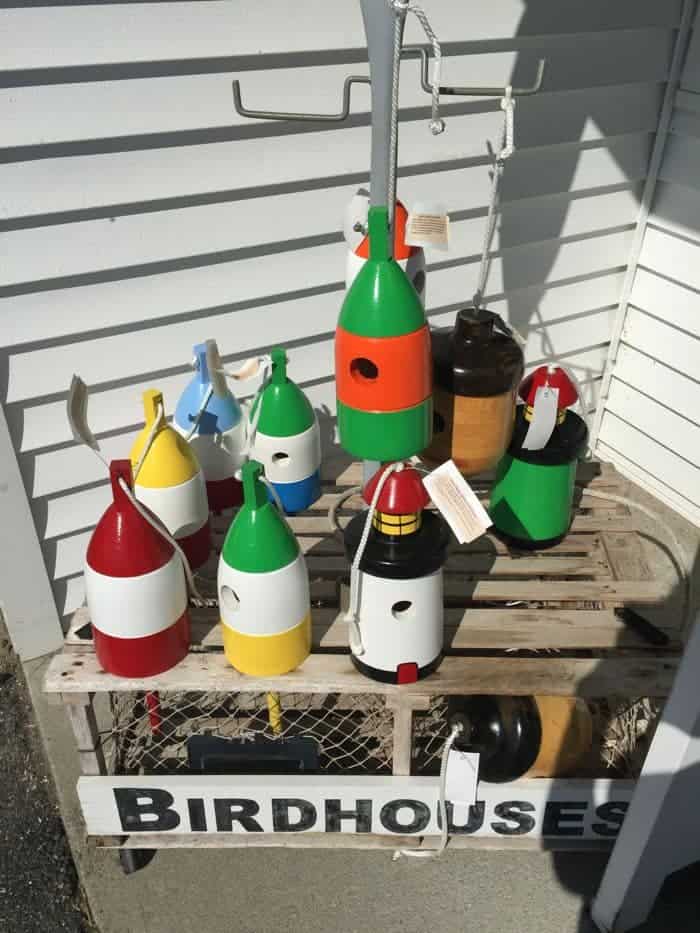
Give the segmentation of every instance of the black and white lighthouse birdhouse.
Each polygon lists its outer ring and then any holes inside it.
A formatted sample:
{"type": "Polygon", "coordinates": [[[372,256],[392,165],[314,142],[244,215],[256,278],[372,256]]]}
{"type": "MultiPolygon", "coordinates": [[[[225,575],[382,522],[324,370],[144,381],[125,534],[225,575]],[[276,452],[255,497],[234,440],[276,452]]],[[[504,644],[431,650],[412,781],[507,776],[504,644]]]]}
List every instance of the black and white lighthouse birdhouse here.
{"type": "MultiPolygon", "coordinates": [[[[353,663],[363,673],[374,680],[399,684],[411,683],[432,673],[440,662],[443,645],[443,593],[442,570],[449,538],[449,531],[443,519],[435,512],[425,511],[429,498],[419,473],[408,464],[399,464],[385,479],[375,506],[371,527],[359,565],[359,600],[355,621],[360,638],[351,647],[353,663]]],[[[359,512],[344,531],[345,547],[350,560],[354,560],[362,539],[367,512],[359,512]]],[[[370,506],[386,466],[382,467],[368,483],[362,497],[370,506]]]]}

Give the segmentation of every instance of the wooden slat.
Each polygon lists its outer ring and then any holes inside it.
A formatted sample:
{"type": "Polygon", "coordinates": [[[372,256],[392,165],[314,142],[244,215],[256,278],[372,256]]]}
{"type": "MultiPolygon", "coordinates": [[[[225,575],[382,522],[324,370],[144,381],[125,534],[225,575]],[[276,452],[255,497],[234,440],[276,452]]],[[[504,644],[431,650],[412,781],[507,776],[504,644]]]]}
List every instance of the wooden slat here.
{"type": "MultiPolygon", "coordinates": [[[[623,343],[620,347],[615,365],[615,378],[642,391],[648,391],[652,385],[654,400],[693,422],[700,420],[700,383],[690,376],[686,376],[656,360],[623,343]]],[[[637,271],[638,279],[642,270],[637,271]]]]}
{"type": "MultiPolygon", "coordinates": [[[[412,693],[423,695],[478,693],[501,694],[512,693],[593,696],[628,695],[663,696],[670,690],[678,663],[674,657],[559,658],[555,657],[520,658],[508,657],[446,657],[433,675],[411,686],[412,693]]],[[[74,655],[65,651],[53,658],[46,675],[45,688],[48,693],[62,693],[68,697],[73,692],[97,691],[192,690],[209,692],[270,691],[317,693],[322,692],[390,694],[402,691],[400,687],[371,681],[356,671],[347,656],[313,654],[296,670],[281,677],[261,678],[241,675],[230,667],[223,654],[218,652],[191,653],[173,670],[145,679],[127,679],[104,673],[93,654],[74,655]]]]}
{"type": "MultiPolygon", "coordinates": [[[[472,608],[446,608],[445,613],[445,649],[453,651],[478,650],[542,650],[567,651],[585,649],[607,649],[641,647],[648,650],[649,644],[617,618],[612,609],[554,609],[546,607],[533,609],[499,607],[490,609],[472,608]]],[[[336,608],[314,608],[312,612],[314,649],[345,651],[348,645],[347,624],[336,608]]],[[[190,609],[193,650],[221,650],[223,645],[217,609],[190,609]]],[[[74,614],[66,640],[67,650],[92,651],[92,640],[79,635],[89,623],[89,611],[84,607],[74,614]]],[[[661,628],[673,637],[677,635],[677,627],[670,625],[666,629],[662,621],[661,628]]]]}
{"type": "MultiPolygon", "coordinates": [[[[593,516],[576,515],[571,526],[571,531],[576,534],[603,530],[618,531],[630,531],[634,529],[635,523],[632,517],[608,512],[593,516]]],[[[289,523],[296,534],[321,534],[328,531],[328,521],[327,516],[304,516],[292,516],[289,523]]],[[[348,516],[339,516],[339,525],[344,528],[349,520],[348,516]]]]}

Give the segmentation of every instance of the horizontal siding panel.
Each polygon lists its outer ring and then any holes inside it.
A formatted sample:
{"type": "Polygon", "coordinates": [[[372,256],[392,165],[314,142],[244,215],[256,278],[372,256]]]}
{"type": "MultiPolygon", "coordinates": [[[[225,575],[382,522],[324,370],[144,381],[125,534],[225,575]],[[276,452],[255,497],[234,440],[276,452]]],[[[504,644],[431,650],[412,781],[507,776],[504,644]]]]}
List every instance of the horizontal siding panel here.
{"type": "MultiPolygon", "coordinates": [[[[7,233],[2,237],[7,276],[0,279],[1,286],[198,256],[204,256],[296,240],[302,232],[305,237],[336,235],[348,191],[337,189],[330,191],[321,190],[246,201],[127,216],[119,218],[50,226],[7,233]]],[[[638,209],[638,190],[589,195],[571,200],[570,194],[504,205],[492,243],[492,251],[558,237],[570,237],[634,223],[638,209]]],[[[487,204],[483,203],[481,216],[451,223],[450,253],[434,253],[433,259],[478,255],[482,248],[487,204]]],[[[435,196],[435,175],[423,175],[414,180],[420,184],[401,187],[420,190],[411,199],[435,196]]],[[[450,172],[450,187],[459,199],[463,173],[450,172]]],[[[484,185],[484,202],[488,194],[484,185]]]]}
{"type": "Polygon", "coordinates": [[[700,505],[700,470],[698,466],[681,458],[671,449],[664,446],[629,423],[619,418],[611,412],[606,411],[602,421],[600,436],[601,442],[620,452],[628,459],[639,466],[651,475],[660,479],[668,486],[675,489],[683,496],[696,505],[700,505]]]}
{"type": "Polygon", "coordinates": [[[698,360],[700,360],[700,340],[663,322],[632,307],[628,313],[621,339],[629,345],[692,378],[698,378],[698,360]]]}
{"type": "MultiPolygon", "coordinates": [[[[507,297],[489,302],[489,308],[509,320],[525,334],[530,327],[542,328],[566,317],[578,316],[579,321],[573,326],[580,327],[580,317],[593,308],[614,307],[621,287],[623,273],[613,273],[569,284],[541,286],[510,291],[507,297]]],[[[90,398],[90,425],[97,435],[138,424],[141,418],[140,394],[152,385],[153,379],[142,380],[135,374],[133,384],[112,389],[95,389],[90,398]]],[[[40,448],[70,442],[72,438],[65,414],[65,398],[57,401],[26,405],[23,409],[19,450],[25,453],[40,448]]],[[[439,288],[452,289],[441,293],[445,299],[442,304],[457,304],[469,291],[462,280],[451,274],[447,286],[442,286],[441,280],[445,273],[435,271],[428,278],[429,294],[439,288]]],[[[179,371],[176,375],[161,376],[156,380],[171,408],[189,376],[179,371]]],[[[225,344],[217,328],[216,332],[222,353],[236,352],[236,344],[225,344]]],[[[596,377],[587,369],[590,362],[584,359],[579,377],[584,380],[596,377]]],[[[296,370],[297,351],[292,349],[290,371],[295,378],[300,378],[296,370]]],[[[180,347],[180,365],[188,358],[188,347],[180,347]]],[[[448,314],[435,316],[433,320],[450,321],[454,314],[453,310],[448,314]]],[[[599,371],[600,361],[596,358],[591,365],[594,374],[599,371]]],[[[252,390],[247,384],[237,389],[238,393],[252,390]]],[[[305,301],[294,305],[304,313],[305,301]]],[[[210,334],[201,329],[199,336],[203,339],[210,334]]],[[[323,303],[324,298],[308,299],[323,303]]]]}
{"type": "MultiPolygon", "coordinates": [[[[206,309],[223,305],[228,312],[232,300],[264,300],[271,284],[283,283],[287,296],[309,284],[309,269],[319,269],[312,282],[341,288],[345,256],[344,244],[336,243],[293,253],[274,254],[266,258],[263,277],[259,258],[159,276],[151,276],[33,296],[43,300],[47,319],[53,314],[76,315],[88,331],[97,309],[109,322],[112,308],[127,307],[150,310],[152,318],[185,313],[195,318],[158,328],[158,341],[146,340],[144,330],[83,341],[78,347],[67,345],[16,354],[9,359],[7,402],[11,402],[64,391],[78,362],[90,384],[125,378],[132,373],[156,372],[181,362],[183,350],[202,338],[203,332],[214,333],[225,347],[238,346],[241,353],[269,344],[271,334],[281,341],[307,338],[318,332],[334,330],[341,294],[318,296],[302,315],[298,311],[282,317],[274,304],[226,314],[205,315],[206,309]]],[[[507,290],[614,269],[625,264],[631,233],[617,233],[561,244],[557,240],[513,249],[491,261],[489,293],[495,295],[507,290]]],[[[459,283],[462,296],[471,294],[476,276],[476,260],[444,269],[444,287],[450,288],[450,279],[459,283]]],[[[430,307],[436,308],[438,297],[429,298],[430,307]]]]}
{"type": "Polygon", "coordinates": [[[630,300],[631,305],[649,313],[673,326],[696,334],[700,333],[700,303],[697,292],[664,278],[644,268],[639,268],[636,274],[630,300]]]}
{"type": "Polygon", "coordinates": [[[649,217],[649,223],[654,227],[678,236],[700,242],[700,189],[687,187],[683,185],[666,182],[658,182],[652,210],[649,217]]]}
{"type": "MultiPolygon", "coordinates": [[[[696,420],[688,420],[677,413],[673,403],[669,408],[657,401],[655,385],[651,383],[646,386],[647,395],[613,377],[607,402],[607,410],[656,440],[659,444],[672,450],[679,456],[693,464],[700,464],[700,427],[696,420]]],[[[700,386],[696,385],[696,402],[700,402],[700,386]]],[[[700,406],[696,406],[695,419],[700,416],[700,406]]]]}
{"type": "MultiPolygon", "coordinates": [[[[615,464],[619,471],[641,486],[658,499],[678,512],[689,521],[700,526],[700,507],[690,501],[677,490],[626,457],[619,451],[601,442],[596,450],[600,457],[615,464]]],[[[74,590],[80,591],[77,585],[74,590]]]]}
{"type": "Polygon", "coordinates": [[[640,265],[690,288],[700,290],[700,267],[697,244],[688,241],[650,226],[646,231],[639,259],[640,265]]]}
{"type": "MultiPolygon", "coordinates": [[[[251,194],[261,185],[318,186],[319,178],[340,184],[367,178],[369,151],[369,126],[287,135],[280,142],[269,137],[136,151],[68,156],[0,165],[0,218],[9,219],[111,206],[217,194],[231,200],[235,192],[251,194]]],[[[516,139],[519,149],[509,163],[504,185],[507,198],[513,184],[525,192],[534,187],[536,193],[566,190],[576,176],[582,155],[576,147],[566,152],[541,150],[546,146],[599,141],[606,135],[602,127],[614,127],[615,136],[628,138],[611,142],[598,158],[614,160],[619,182],[644,176],[648,157],[649,135],[655,128],[660,96],[655,86],[631,85],[611,94],[605,90],[552,95],[552,106],[529,104],[518,110],[516,139]],[[559,187],[552,189],[547,172],[552,171],[559,187]]],[[[502,125],[501,115],[495,111],[452,117],[444,134],[432,137],[425,119],[403,122],[400,133],[402,172],[428,164],[473,160],[487,164],[486,140],[498,141],[502,125]]],[[[587,186],[604,183],[592,179],[587,186]]]]}
{"type": "MultiPolygon", "coordinates": [[[[700,158],[700,138],[690,135],[674,132],[668,138],[659,175],[660,180],[677,184],[696,189],[700,186],[700,179],[697,172],[697,165],[700,158]]],[[[686,119],[686,125],[690,122],[686,119]]]]}
{"type": "MultiPolygon", "coordinates": [[[[186,75],[17,87],[0,90],[0,113],[3,123],[2,147],[29,146],[80,140],[246,126],[261,122],[240,116],[233,108],[231,79],[241,78],[243,102],[249,109],[330,113],[338,111],[344,77],[349,73],[368,74],[366,62],[351,66],[347,64],[321,64],[310,67],[266,68],[249,71],[186,75]]],[[[672,37],[667,30],[653,29],[557,38],[525,50],[462,55],[445,55],[442,60],[442,84],[503,85],[514,75],[535,74],[538,56],[548,59],[543,90],[547,92],[642,82],[651,83],[663,81],[667,73],[672,37]]],[[[400,107],[426,106],[428,99],[419,82],[419,60],[408,57],[402,64],[400,107]]],[[[352,91],[351,114],[368,113],[370,104],[370,89],[358,84],[352,91]]],[[[445,104],[455,104],[455,99],[445,98],[445,104]]]]}
{"type": "Polygon", "coordinates": [[[650,395],[662,405],[674,410],[680,415],[698,424],[700,417],[700,369],[698,366],[695,379],[684,375],[654,359],[625,344],[621,344],[614,370],[615,378],[650,395]]]}
{"type": "MultiPolygon", "coordinates": [[[[49,68],[128,62],[267,55],[363,48],[365,44],[359,3],[329,3],[325,0],[304,0],[303,4],[291,5],[283,0],[269,0],[264,4],[215,0],[208,2],[113,4],[0,10],[0,32],[5,36],[5,69],[49,68]]],[[[584,4],[529,5],[534,9],[524,9],[521,0],[495,0],[477,10],[450,0],[432,0],[429,12],[434,31],[441,37],[468,36],[471,42],[515,35],[529,36],[650,26],[673,27],[679,22],[680,0],[617,0],[613,5],[605,0],[591,0],[584,4]]],[[[413,17],[407,19],[406,42],[424,41],[424,35],[413,17]]]]}

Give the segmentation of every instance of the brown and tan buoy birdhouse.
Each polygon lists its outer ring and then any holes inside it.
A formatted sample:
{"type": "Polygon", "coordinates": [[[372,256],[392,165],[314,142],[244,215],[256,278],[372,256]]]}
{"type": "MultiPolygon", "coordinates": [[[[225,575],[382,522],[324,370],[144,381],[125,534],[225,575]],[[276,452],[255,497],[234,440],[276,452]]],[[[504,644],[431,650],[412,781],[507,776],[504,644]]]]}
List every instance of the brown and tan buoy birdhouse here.
{"type": "Polygon", "coordinates": [[[458,311],[454,327],[432,330],[432,349],[434,365],[434,393],[433,440],[422,456],[427,462],[438,464],[452,458],[463,475],[472,476],[494,467],[506,451],[512,435],[518,386],[523,374],[524,362],[522,350],[498,315],[484,309],[471,307],[458,311]]]}

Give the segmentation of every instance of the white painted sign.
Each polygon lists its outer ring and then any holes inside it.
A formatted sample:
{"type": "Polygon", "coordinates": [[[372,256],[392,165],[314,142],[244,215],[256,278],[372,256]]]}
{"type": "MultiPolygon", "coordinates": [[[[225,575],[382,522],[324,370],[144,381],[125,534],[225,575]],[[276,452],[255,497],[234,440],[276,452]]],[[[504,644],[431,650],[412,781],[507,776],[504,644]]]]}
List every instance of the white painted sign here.
{"type": "MultiPolygon", "coordinates": [[[[192,775],[184,776],[80,777],[78,791],[89,835],[156,833],[345,833],[423,836],[440,833],[437,777],[362,777],[250,775],[216,776],[192,775]]],[[[635,785],[631,781],[549,780],[540,779],[503,784],[479,784],[476,802],[469,807],[447,805],[449,833],[482,837],[525,836],[555,838],[610,839],[617,836],[635,785]]]]}

